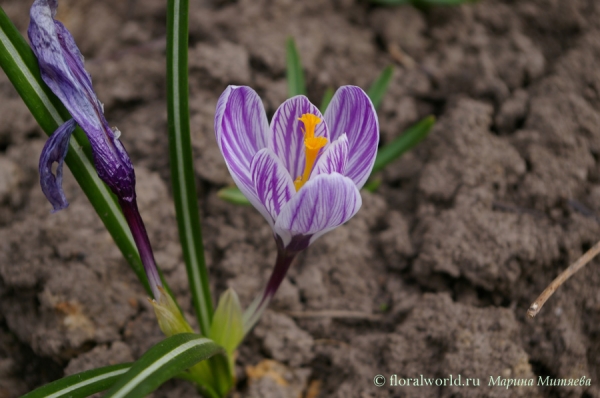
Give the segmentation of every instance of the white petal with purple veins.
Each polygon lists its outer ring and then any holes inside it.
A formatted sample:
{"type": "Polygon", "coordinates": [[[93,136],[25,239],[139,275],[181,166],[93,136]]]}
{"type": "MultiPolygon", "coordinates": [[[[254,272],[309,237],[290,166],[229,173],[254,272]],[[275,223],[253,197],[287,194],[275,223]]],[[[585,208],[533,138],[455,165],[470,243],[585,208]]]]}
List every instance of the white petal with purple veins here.
{"type": "Polygon", "coordinates": [[[340,138],[330,144],[325,150],[318,160],[313,170],[311,177],[312,178],[320,174],[331,174],[335,172],[344,175],[345,173],[348,158],[349,146],[348,140],[346,134],[343,134],[340,138]]]}
{"type": "Polygon", "coordinates": [[[328,125],[330,137],[332,141],[346,133],[348,138],[349,146],[349,152],[345,175],[352,179],[359,189],[363,186],[370,174],[375,160],[379,138],[379,127],[376,112],[369,98],[363,90],[355,86],[343,86],[336,92],[329,105],[325,114],[325,121],[328,125]]]}
{"type": "Polygon", "coordinates": [[[220,98],[217,107],[215,119],[215,132],[218,144],[222,152],[229,170],[237,186],[255,207],[262,213],[264,209],[256,195],[250,169],[252,160],[257,152],[266,147],[266,138],[270,132],[263,104],[256,92],[250,88],[244,86],[238,87],[230,85],[220,98]]]}
{"type": "Polygon", "coordinates": [[[237,89],[237,86],[229,85],[221,95],[218,100],[215,114],[214,127],[217,144],[221,149],[221,138],[222,128],[219,127],[222,125],[223,114],[224,116],[226,105],[227,107],[229,97],[233,89],[237,89]]]}
{"type": "Polygon", "coordinates": [[[315,127],[315,137],[328,137],[327,127],[319,110],[304,95],[298,95],[287,100],[279,107],[275,113],[271,122],[272,135],[269,140],[269,146],[273,151],[282,161],[293,180],[303,174],[305,163],[304,134],[302,130],[304,126],[302,122],[298,120],[303,114],[309,113],[317,116],[323,121],[315,127]]]}
{"type": "Polygon", "coordinates": [[[260,98],[255,91],[248,87],[242,86],[230,86],[222,95],[218,102],[215,119],[215,127],[216,137],[221,148],[225,146],[230,147],[229,157],[225,159],[229,164],[235,163],[249,171],[252,158],[261,149],[267,147],[266,140],[270,131],[264,107],[260,98]]]}
{"type": "Polygon", "coordinates": [[[311,179],[296,193],[282,210],[277,219],[274,227],[275,233],[282,238],[284,245],[288,244],[294,235],[312,236],[311,243],[325,233],[348,221],[361,208],[362,200],[360,194],[353,181],[349,178],[337,173],[331,174],[321,174],[311,179]]]}
{"type": "Polygon", "coordinates": [[[266,217],[272,227],[281,210],[296,192],[291,177],[283,164],[274,152],[267,148],[264,148],[256,154],[253,160],[251,168],[252,177],[258,198],[265,207],[270,216],[266,217]]]}

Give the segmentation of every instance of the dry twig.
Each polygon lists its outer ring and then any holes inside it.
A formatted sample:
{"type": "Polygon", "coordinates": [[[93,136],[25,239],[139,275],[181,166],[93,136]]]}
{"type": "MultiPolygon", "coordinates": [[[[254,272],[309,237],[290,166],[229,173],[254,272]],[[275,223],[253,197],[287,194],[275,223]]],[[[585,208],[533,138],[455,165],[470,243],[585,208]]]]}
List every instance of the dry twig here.
{"type": "Polygon", "coordinates": [[[545,303],[562,284],[566,281],[574,274],[582,268],[600,252],[600,241],[599,241],[581,257],[573,263],[557,277],[549,285],[539,296],[536,300],[530,307],[527,312],[527,315],[531,318],[535,317],[538,314],[545,303]]]}

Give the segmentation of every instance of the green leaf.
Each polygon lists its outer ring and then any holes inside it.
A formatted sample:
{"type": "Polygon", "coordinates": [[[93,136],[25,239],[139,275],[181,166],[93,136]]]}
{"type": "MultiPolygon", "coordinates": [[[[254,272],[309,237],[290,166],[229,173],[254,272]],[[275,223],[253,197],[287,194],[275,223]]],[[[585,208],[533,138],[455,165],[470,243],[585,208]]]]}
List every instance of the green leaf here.
{"type": "Polygon", "coordinates": [[[63,378],[43,386],[21,397],[22,398],[79,398],[87,397],[98,392],[104,391],[112,386],[120,376],[127,372],[130,368],[132,364],[119,364],[117,365],[109,366],[91,370],[69,376],[63,378]]]}
{"type": "Polygon", "coordinates": [[[209,359],[208,362],[212,371],[213,381],[212,385],[214,385],[215,390],[219,392],[220,396],[226,397],[235,383],[232,362],[231,364],[228,357],[224,354],[222,355],[216,355],[209,359]]]}
{"type": "Polygon", "coordinates": [[[286,42],[286,50],[287,72],[288,89],[289,97],[292,97],[298,95],[306,95],[306,89],[304,76],[300,56],[297,50],[294,39],[290,36],[286,42]]]}
{"type": "Polygon", "coordinates": [[[320,108],[319,108],[322,114],[324,114],[334,94],[334,89],[330,87],[328,87],[325,92],[322,99],[321,103],[320,108]]]}
{"type": "Polygon", "coordinates": [[[155,345],[149,350],[137,361],[131,367],[126,373],[121,376],[104,397],[121,398],[142,398],[153,391],[166,381],[199,362],[207,359],[216,354],[222,353],[223,349],[210,340],[195,334],[187,333],[172,336],[155,345]]]}
{"type": "Polygon", "coordinates": [[[242,315],[242,309],[237,295],[233,289],[229,288],[221,295],[213,320],[209,337],[225,349],[231,359],[235,350],[244,337],[244,329],[242,315]]]}
{"type": "Polygon", "coordinates": [[[228,188],[223,188],[217,192],[217,196],[221,199],[227,202],[238,205],[252,205],[249,201],[237,187],[226,187],[228,188]]]}
{"type": "Polygon", "coordinates": [[[377,179],[368,180],[366,184],[363,187],[363,189],[370,192],[374,192],[378,189],[382,182],[383,181],[379,178],[375,178],[377,179]]]}
{"type": "Polygon", "coordinates": [[[211,292],[205,260],[192,157],[188,99],[188,67],[187,63],[188,35],[188,0],[168,0],[167,33],[167,96],[170,162],[173,191],[178,227],[193,303],[201,331],[205,335],[209,333],[213,310],[211,292]]]}
{"type": "MultiPolygon", "coordinates": [[[[51,135],[58,127],[71,117],[60,101],[53,95],[41,78],[37,60],[27,43],[0,7],[0,65],[10,80],[38,123],[47,135],[51,135]]],[[[81,129],[77,128],[70,141],[68,153],[65,161],[74,176],[131,267],[150,295],[151,291],[134,241],[129,228],[116,199],[104,183],[99,179],[91,159],[90,145],[85,134],[81,129]]]]}
{"type": "Polygon", "coordinates": [[[390,65],[384,69],[380,75],[371,86],[367,92],[367,94],[372,101],[373,105],[377,110],[387,90],[392,78],[394,69],[392,65],[390,65]]]}
{"type": "Polygon", "coordinates": [[[371,175],[381,170],[390,163],[397,159],[403,154],[414,147],[426,137],[435,123],[435,117],[430,115],[411,127],[395,140],[379,149],[377,155],[371,175]]]}

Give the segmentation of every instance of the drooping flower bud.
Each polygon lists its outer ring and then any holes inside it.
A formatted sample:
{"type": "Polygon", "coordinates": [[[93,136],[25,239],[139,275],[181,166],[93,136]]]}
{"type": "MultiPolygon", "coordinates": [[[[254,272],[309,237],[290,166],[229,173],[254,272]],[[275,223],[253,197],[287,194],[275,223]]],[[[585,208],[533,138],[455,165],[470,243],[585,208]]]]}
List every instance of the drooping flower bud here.
{"type": "Polygon", "coordinates": [[[131,231],[140,255],[154,297],[159,299],[162,283],[155,262],[147,233],[137,207],[135,189],[135,173],[128,154],[119,140],[120,132],[116,129],[111,129],[104,115],[103,106],[97,97],[92,86],[91,78],[84,67],[84,60],[72,36],[62,23],[54,19],[58,5],[58,0],[36,0],[31,7],[28,34],[32,49],[38,60],[42,78],[51,90],[62,102],[73,118],[59,127],[49,139],[42,151],[39,168],[42,190],[56,211],[66,208],[68,204],[62,188],[62,170],[64,159],[67,154],[70,136],[78,125],[83,129],[91,145],[94,163],[98,175],[117,197],[131,231]],[[52,171],[53,163],[58,163],[55,176],[52,171]]]}
{"type": "MultiPolygon", "coordinates": [[[[42,78],[55,95],[60,99],[75,121],[85,132],[91,145],[95,167],[100,179],[105,182],[120,200],[133,201],[135,197],[135,175],[129,156],[104,117],[103,108],[93,89],[91,79],[84,67],[84,60],[72,36],[62,23],[54,19],[58,4],[57,0],[35,0],[30,11],[31,20],[28,30],[28,34],[32,49],[38,60],[42,78]]],[[[67,153],[68,141],[75,126],[70,122],[58,128],[53,136],[58,135],[50,145],[46,145],[41,157],[44,164],[39,167],[47,167],[48,172],[41,174],[41,184],[47,188],[44,192],[56,211],[65,208],[68,204],[64,196],[59,175],[63,172],[57,169],[56,177],[51,174],[51,162],[57,162],[62,168],[62,162],[67,153]]]]}

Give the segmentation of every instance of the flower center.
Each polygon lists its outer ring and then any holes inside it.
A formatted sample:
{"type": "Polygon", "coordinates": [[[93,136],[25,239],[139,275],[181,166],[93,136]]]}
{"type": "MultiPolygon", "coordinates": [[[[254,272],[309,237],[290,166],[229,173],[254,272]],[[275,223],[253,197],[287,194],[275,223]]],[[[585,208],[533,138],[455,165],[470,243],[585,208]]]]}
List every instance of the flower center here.
{"type": "Polygon", "coordinates": [[[305,169],[302,175],[297,177],[294,183],[297,192],[308,181],[318,154],[320,149],[324,147],[327,143],[327,138],[323,137],[315,137],[314,134],[316,125],[322,122],[320,118],[313,114],[305,113],[299,119],[304,125],[304,143],[306,151],[305,169]]]}

